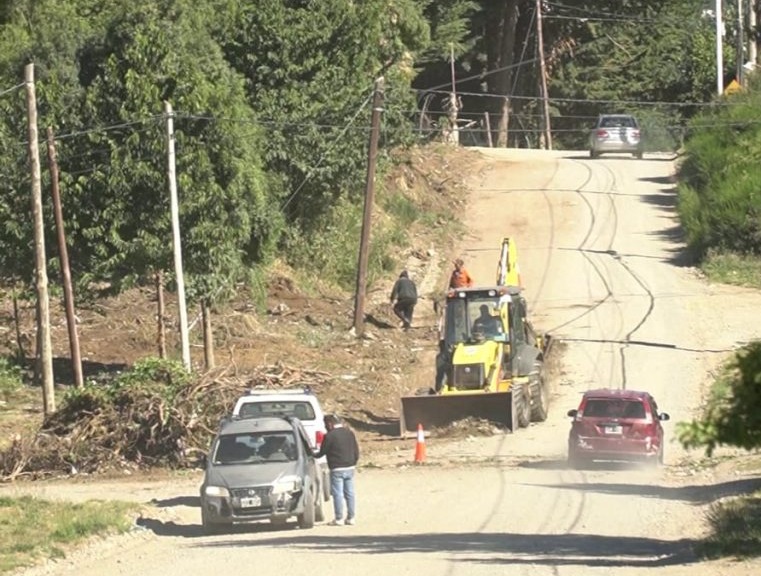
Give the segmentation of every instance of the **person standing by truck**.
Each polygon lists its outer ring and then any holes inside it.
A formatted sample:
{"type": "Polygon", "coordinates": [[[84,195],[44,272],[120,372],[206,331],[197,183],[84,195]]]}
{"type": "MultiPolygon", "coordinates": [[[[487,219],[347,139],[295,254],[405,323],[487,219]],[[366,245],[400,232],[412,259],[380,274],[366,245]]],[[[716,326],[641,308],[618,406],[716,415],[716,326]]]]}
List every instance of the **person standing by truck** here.
{"type": "Polygon", "coordinates": [[[393,287],[390,297],[390,302],[394,304],[393,309],[394,313],[401,319],[405,330],[409,330],[411,326],[414,309],[418,298],[416,285],[409,277],[408,271],[404,270],[400,274],[393,287]]]}
{"type": "Polygon", "coordinates": [[[330,474],[331,495],[333,500],[335,518],[328,524],[333,526],[348,525],[354,525],[356,521],[355,516],[355,491],[354,480],[357,463],[359,459],[359,448],[355,434],[348,428],[344,427],[342,422],[336,414],[329,414],[324,417],[324,422],[327,432],[315,457],[326,457],[330,474]],[[347,514],[345,520],[343,514],[344,498],[346,502],[347,514]]]}

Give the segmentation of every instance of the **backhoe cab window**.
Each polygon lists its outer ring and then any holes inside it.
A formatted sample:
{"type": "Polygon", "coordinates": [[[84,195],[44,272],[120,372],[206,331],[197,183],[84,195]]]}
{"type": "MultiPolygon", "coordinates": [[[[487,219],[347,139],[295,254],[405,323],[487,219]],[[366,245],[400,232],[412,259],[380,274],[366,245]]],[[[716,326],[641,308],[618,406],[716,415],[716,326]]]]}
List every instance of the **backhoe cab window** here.
{"type": "Polygon", "coordinates": [[[497,303],[496,297],[489,299],[455,299],[448,301],[446,309],[446,325],[445,340],[450,344],[472,341],[475,333],[480,333],[479,337],[488,340],[501,340],[505,337],[501,320],[495,307],[497,303]]]}

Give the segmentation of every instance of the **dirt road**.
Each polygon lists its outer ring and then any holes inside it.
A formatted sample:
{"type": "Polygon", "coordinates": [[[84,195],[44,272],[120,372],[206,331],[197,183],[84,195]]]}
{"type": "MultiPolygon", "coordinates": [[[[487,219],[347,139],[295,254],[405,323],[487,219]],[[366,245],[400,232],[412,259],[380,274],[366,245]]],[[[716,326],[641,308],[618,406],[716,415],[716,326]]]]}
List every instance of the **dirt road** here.
{"type": "MultiPolygon", "coordinates": [[[[197,490],[201,477],[193,474],[166,481],[99,484],[49,483],[32,488],[44,496],[69,498],[110,497],[152,502],[134,534],[102,541],[64,560],[27,571],[25,575],[131,575],[286,574],[365,574],[563,576],[616,574],[626,576],[645,574],[707,576],[761,573],[761,563],[697,562],[690,546],[704,531],[703,517],[707,503],[760,483],[755,475],[718,478],[691,469],[691,458],[673,440],[673,423],[692,417],[712,371],[727,354],[756,334],[761,295],[751,290],[709,285],[683,263],[674,209],[673,162],[667,157],[589,159],[578,152],[484,151],[490,164],[475,182],[466,219],[472,234],[461,248],[474,278],[493,281],[500,239],[507,234],[517,239],[523,280],[536,327],[553,334],[563,351],[562,373],[556,381],[549,420],[512,435],[429,443],[426,467],[404,466],[411,454],[390,453],[359,473],[359,525],[352,527],[319,526],[311,530],[248,527],[223,536],[207,537],[200,534],[197,490]],[[666,468],[654,471],[611,465],[583,471],[568,470],[564,463],[568,424],[565,412],[575,406],[582,391],[600,386],[649,389],[672,419],[667,428],[666,468]]],[[[2,494],[29,488],[5,487],[2,494]]]]}

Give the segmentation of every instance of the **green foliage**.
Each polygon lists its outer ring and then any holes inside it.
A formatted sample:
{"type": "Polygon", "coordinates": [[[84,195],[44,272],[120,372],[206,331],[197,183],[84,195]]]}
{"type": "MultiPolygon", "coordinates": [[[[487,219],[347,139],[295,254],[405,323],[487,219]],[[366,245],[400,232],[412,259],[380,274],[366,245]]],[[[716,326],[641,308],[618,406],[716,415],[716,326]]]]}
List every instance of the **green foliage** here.
{"type": "Polygon", "coordinates": [[[151,357],[139,360],[127,371],[117,377],[114,384],[118,388],[127,388],[141,386],[165,386],[170,390],[178,390],[193,381],[193,377],[179,361],[151,357]]]}
{"type": "Polygon", "coordinates": [[[387,95],[384,116],[383,146],[393,146],[410,134],[407,119],[415,101],[408,88],[412,73],[411,56],[427,42],[427,26],[416,3],[409,0],[354,2],[347,0],[322,0],[300,1],[264,0],[243,6],[232,29],[218,39],[230,64],[246,78],[249,100],[271,126],[266,139],[265,161],[269,170],[279,176],[291,192],[283,206],[290,220],[299,226],[291,235],[307,234],[312,238],[317,231],[329,227],[333,210],[348,198],[355,202],[360,201],[365,172],[371,92],[375,78],[383,73],[387,95]]]}
{"type": "Polygon", "coordinates": [[[73,415],[83,412],[94,413],[104,410],[119,399],[132,394],[139,389],[145,389],[147,393],[156,394],[170,402],[178,392],[193,381],[193,377],[179,361],[150,357],[139,360],[128,370],[115,376],[106,374],[87,382],[83,388],[68,389],[58,410],[73,415]]]}
{"type": "Polygon", "coordinates": [[[748,90],[725,98],[716,106],[703,112],[692,121],[685,148],[686,156],[679,173],[679,215],[690,246],[702,255],[713,249],[741,254],[761,255],[761,195],[757,184],[761,178],[761,167],[754,159],[761,151],[761,128],[757,121],[757,110],[761,102],[761,91],[752,85],[748,90]]]}
{"type": "Polygon", "coordinates": [[[703,417],[688,423],[679,423],[677,429],[679,441],[687,448],[704,448],[707,454],[711,455],[718,446],[726,444],[750,450],[761,446],[761,340],[750,344],[735,355],[712,387],[705,409],[703,417]]]}

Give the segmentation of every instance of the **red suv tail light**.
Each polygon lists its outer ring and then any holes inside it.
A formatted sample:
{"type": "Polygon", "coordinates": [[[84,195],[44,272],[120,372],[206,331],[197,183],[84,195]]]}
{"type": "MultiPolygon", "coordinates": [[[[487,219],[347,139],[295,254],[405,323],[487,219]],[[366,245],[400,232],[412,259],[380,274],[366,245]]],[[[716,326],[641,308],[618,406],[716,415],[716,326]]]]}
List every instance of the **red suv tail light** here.
{"type": "Polygon", "coordinates": [[[324,432],[318,430],[315,435],[315,439],[316,447],[317,448],[319,449],[323,440],[325,435],[324,432]]]}

